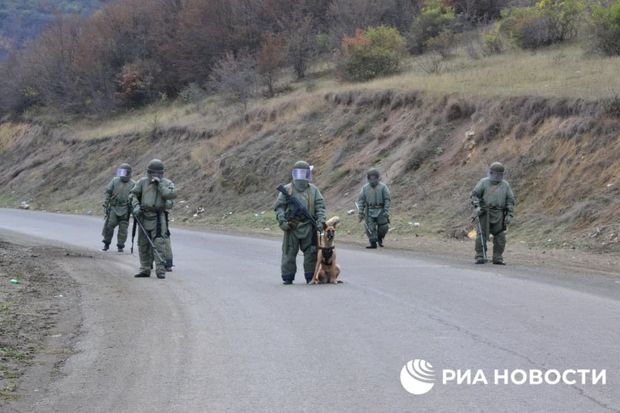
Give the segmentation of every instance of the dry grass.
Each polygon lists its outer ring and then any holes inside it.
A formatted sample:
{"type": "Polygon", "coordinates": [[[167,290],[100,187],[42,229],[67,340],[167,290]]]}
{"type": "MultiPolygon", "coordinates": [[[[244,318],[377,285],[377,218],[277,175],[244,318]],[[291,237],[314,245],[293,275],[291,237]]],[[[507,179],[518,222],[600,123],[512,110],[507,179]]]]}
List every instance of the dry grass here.
{"type": "Polygon", "coordinates": [[[0,153],[10,148],[10,146],[14,144],[17,136],[24,132],[28,127],[28,125],[24,124],[7,122],[0,125],[0,153]]]}
{"type": "MultiPolygon", "coordinates": [[[[505,54],[476,59],[469,58],[464,50],[459,50],[454,58],[442,63],[440,73],[429,74],[418,56],[408,59],[401,74],[364,83],[342,83],[333,77],[323,63],[315,68],[316,73],[310,80],[292,83],[292,90],[269,100],[258,99],[249,103],[248,112],[255,110],[272,110],[286,104],[291,104],[296,108],[288,115],[294,118],[302,112],[313,110],[326,92],[343,92],[349,90],[366,90],[375,91],[386,90],[409,91],[418,90],[439,94],[457,94],[474,97],[537,96],[582,98],[592,100],[617,95],[620,90],[620,77],[618,73],[620,57],[610,58],[595,56],[586,56],[578,46],[570,45],[535,52],[513,51],[505,54]]],[[[243,107],[226,105],[211,96],[200,103],[156,105],[124,114],[113,119],[101,122],[83,121],[71,125],[68,129],[74,136],[85,140],[103,137],[145,133],[176,127],[198,130],[213,129],[224,129],[236,118],[243,114],[243,107]]]]}
{"type": "Polygon", "coordinates": [[[391,89],[400,91],[421,90],[443,94],[456,93],[468,96],[524,96],[524,95],[597,99],[610,96],[620,91],[620,77],[617,72],[620,67],[620,57],[612,57],[586,56],[578,46],[565,46],[536,52],[514,51],[506,54],[491,56],[476,60],[470,58],[463,52],[459,52],[455,58],[444,62],[440,73],[428,74],[417,64],[418,58],[412,58],[406,64],[406,68],[400,75],[376,80],[364,84],[348,85],[339,85],[330,80],[322,82],[321,89],[344,90],[353,88],[373,90],[382,90],[391,89]]]}

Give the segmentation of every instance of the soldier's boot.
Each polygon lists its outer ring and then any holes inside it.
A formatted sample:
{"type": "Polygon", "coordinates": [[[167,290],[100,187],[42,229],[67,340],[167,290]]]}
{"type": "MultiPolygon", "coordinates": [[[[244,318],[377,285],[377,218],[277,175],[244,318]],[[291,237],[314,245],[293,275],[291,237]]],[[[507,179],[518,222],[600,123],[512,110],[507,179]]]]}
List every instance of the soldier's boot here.
{"type": "Polygon", "coordinates": [[[165,268],[166,272],[172,272],[173,262],[173,260],[171,259],[166,259],[165,268]]]}
{"type": "Polygon", "coordinates": [[[384,247],[383,240],[383,238],[379,238],[378,241],[378,246],[382,248],[384,247]]]}
{"type": "Polygon", "coordinates": [[[165,272],[159,272],[156,274],[158,279],[165,279],[166,277],[165,272]]]}
{"type": "Polygon", "coordinates": [[[482,257],[476,257],[475,260],[475,264],[485,264],[486,262],[486,260],[482,257]]]}
{"type": "Polygon", "coordinates": [[[282,278],[284,286],[285,285],[291,285],[293,282],[295,275],[296,274],[282,274],[282,278]]]}
{"type": "Polygon", "coordinates": [[[145,278],[150,277],[150,271],[148,272],[144,272],[142,271],[134,275],[135,278],[145,278]]]}
{"type": "Polygon", "coordinates": [[[103,246],[102,251],[108,251],[109,249],[110,243],[104,242],[104,248],[103,246]]]}
{"type": "Polygon", "coordinates": [[[117,250],[119,253],[123,253],[124,251],[124,245],[122,244],[117,244],[117,250]]]}
{"type": "Polygon", "coordinates": [[[498,257],[494,256],[492,260],[492,263],[496,265],[506,265],[503,259],[503,257],[498,257]]]}
{"type": "Polygon", "coordinates": [[[368,249],[377,249],[377,241],[375,240],[370,240],[370,244],[367,246],[365,247],[368,249]]]}
{"type": "Polygon", "coordinates": [[[308,284],[312,281],[314,274],[313,272],[306,272],[305,271],[304,276],[305,274],[306,284],[308,284]]]}

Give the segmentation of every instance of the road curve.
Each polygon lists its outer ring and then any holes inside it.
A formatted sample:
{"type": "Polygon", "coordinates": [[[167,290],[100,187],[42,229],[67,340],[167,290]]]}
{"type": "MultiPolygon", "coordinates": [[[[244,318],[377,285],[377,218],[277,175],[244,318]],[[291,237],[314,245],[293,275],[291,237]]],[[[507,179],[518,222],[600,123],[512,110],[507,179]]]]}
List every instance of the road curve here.
{"type": "MultiPolygon", "coordinates": [[[[62,374],[42,395],[28,399],[23,411],[52,412],[473,412],[620,412],[620,277],[516,267],[475,266],[467,262],[441,261],[387,249],[375,251],[339,246],[338,257],[345,283],[337,286],[306,286],[299,274],[294,286],[281,286],[279,276],[280,243],[276,240],[244,237],[177,229],[172,234],[176,269],[166,280],[132,278],[137,266],[137,255],[93,252],[94,258],[71,268],[81,287],[84,324],[74,353],[62,368],[62,374]],[[523,370],[574,369],[607,369],[607,384],[501,385],[441,383],[441,369],[523,370]],[[434,388],[425,395],[412,395],[402,388],[399,375],[406,362],[418,358],[431,362],[437,375],[434,388]]],[[[12,232],[94,251],[100,247],[101,218],[0,209],[0,234],[9,239],[12,232]]]]}

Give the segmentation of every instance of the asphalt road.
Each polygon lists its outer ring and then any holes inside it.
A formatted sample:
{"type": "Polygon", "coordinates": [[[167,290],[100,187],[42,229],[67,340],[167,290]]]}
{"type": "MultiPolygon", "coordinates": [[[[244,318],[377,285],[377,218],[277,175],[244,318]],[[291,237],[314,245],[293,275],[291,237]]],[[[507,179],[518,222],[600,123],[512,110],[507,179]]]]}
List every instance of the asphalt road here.
{"type": "Polygon", "coordinates": [[[295,285],[281,286],[279,274],[280,244],[278,240],[243,237],[175,229],[173,235],[176,269],[166,280],[132,278],[138,264],[137,256],[95,252],[100,246],[101,219],[24,211],[0,210],[0,232],[6,237],[12,231],[93,251],[95,258],[67,265],[81,285],[83,324],[74,355],[62,366],[62,373],[43,394],[28,400],[28,411],[89,412],[500,412],[620,412],[620,277],[516,267],[478,266],[449,259],[442,261],[387,249],[375,251],[339,246],[338,253],[344,284],[307,286],[299,273],[295,285]],[[442,369],[481,369],[490,379],[493,370],[606,369],[606,384],[495,384],[441,384],[442,369]],[[429,361],[437,372],[435,386],[426,395],[412,395],[402,388],[399,377],[404,363],[417,358],[429,361]]]}

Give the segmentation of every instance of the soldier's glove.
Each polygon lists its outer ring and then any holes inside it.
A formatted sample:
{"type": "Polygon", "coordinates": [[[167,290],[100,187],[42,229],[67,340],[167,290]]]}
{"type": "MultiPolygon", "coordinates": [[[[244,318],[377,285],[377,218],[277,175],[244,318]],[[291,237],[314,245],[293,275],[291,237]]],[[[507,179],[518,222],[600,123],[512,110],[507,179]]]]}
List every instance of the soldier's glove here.
{"type": "Polygon", "coordinates": [[[481,207],[480,206],[476,206],[474,212],[477,217],[481,216],[483,212],[481,207]]]}
{"type": "Polygon", "coordinates": [[[508,215],[504,218],[504,222],[505,226],[509,226],[511,224],[512,218],[510,215],[508,215]]]}
{"type": "Polygon", "coordinates": [[[134,207],[132,213],[134,217],[139,217],[142,213],[141,208],[138,204],[138,206],[134,207]]]}
{"type": "Polygon", "coordinates": [[[156,177],[152,177],[151,182],[154,183],[159,184],[161,180],[159,179],[161,178],[154,176],[156,177]]]}
{"type": "Polygon", "coordinates": [[[319,232],[322,232],[325,227],[325,221],[317,221],[317,225],[319,232]]]}
{"type": "Polygon", "coordinates": [[[359,216],[358,214],[358,222],[360,222],[361,223],[364,219],[364,215],[360,214],[359,216]]]}
{"type": "Polygon", "coordinates": [[[285,231],[290,231],[291,228],[290,227],[289,223],[286,221],[282,221],[279,225],[279,226],[281,230],[287,232],[285,231]]]}

